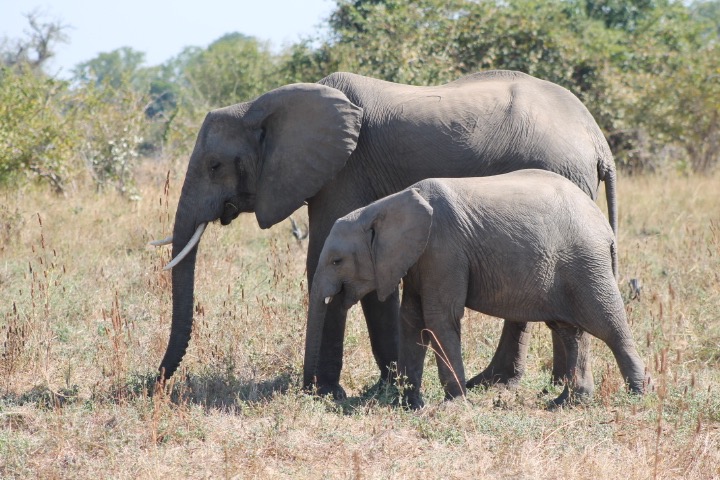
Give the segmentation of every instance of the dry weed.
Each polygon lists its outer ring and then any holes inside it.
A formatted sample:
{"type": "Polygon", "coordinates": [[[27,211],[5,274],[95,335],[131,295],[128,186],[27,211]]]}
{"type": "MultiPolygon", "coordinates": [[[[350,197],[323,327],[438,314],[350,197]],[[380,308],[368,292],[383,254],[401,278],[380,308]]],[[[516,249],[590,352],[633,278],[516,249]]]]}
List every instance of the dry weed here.
{"type": "MultiPolygon", "coordinates": [[[[164,389],[155,389],[156,368],[165,349],[170,323],[170,276],[160,270],[169,258],[169,249],[148,248],[147,241],[169,235],[183,174],[149,163],[138,187],[141,200],[133,202],[115,194],[79,189],[62,199],[42,190],[29,189],[21,195],[6,195],[1,229],[0,306],[0,472],[1,478],[364,478],[627,478],[720,478],[720,321],[720,191],[717,177],[637,177],[620,179],[620,280],[630,323],[652,381],[649,394],[640,399],[626,394],[615,362],[605,344],[593,342],[596,397],[590,404],[548,412],[541,391],[548,386],[552,348],[547,328],[535,326],[526,375],[517,390],[494,388],[469,391],[465,401],[444,402],[433,359],[428,355],[424,384],[425,410],[410,413],[392,406],[391,395],[366,391],[378,379],[359,307],[349,311],[342,382],[351,397],[343,403],[311,398],[300,392],[306,308],[305,243],[294,238],[289,222],[261,232],[251,215],[242,216],[227,228],[210,225],[200,247],[197,269],[196,319],[190,348],[178,372],[164,389]]],[[[468,376],[484,368],[494,350],[501,325],[499,320],[469,311],[463,323],[463,349],[468,376]]],[[[308,223],[303,210],[294,216],[300,225],[308,223]]]]}

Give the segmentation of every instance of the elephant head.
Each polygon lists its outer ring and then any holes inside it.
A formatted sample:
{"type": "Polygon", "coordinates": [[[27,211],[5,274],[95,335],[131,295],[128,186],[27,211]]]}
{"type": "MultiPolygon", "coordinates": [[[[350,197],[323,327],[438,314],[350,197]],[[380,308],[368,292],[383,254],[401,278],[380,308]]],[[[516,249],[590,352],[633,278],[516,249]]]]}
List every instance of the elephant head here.
{"type": "Polygon", "coordinates": [[[173,315],[169,345],[160,366],[161,374],[167,379],[173,374],[183,357],[189,342],[192,324],[195,261],[199,239],[207,223],[218,219],[225,226],[243,212],[254,212],[261,228],[268,228],[284,219],[322,188],[324,184],[341,170],[356,147],[362,119],[362,109],[354,104],[339,90],[318,84],[292,84],[269,92],[250,102],[242,103],[212,111],[205,118],[191,155],[175,218],[173,236],[156,244],[172,242],[174,259],[165,269],[172,268],[173,315]]]}
{"type": "Polygon", "coordinates": [[[351,213],[335,222],[321,252],[311,287],[304,364],[304,385],[312,385],[318,361],[327,304],[333,301],[342,302],[343,308],[348,309],[369,293],[376,290],[379,300],[383,301],[392,294],[410,267],[416,263],[426,247],[430,232],[433,209],[416,189],[408,189],[384,198],[351,213]]]}

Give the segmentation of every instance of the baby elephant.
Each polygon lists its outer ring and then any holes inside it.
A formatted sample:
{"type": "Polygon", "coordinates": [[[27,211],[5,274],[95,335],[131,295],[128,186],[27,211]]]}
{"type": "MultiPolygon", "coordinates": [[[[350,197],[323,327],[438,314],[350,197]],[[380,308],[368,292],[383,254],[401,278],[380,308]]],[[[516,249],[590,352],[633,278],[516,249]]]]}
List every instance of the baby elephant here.
{"type": "Polygon", "coordinates": [[[326,240],[312,284],[304,366],[305,383],[311,385],[318,357],[326,307],[333,300],[348,308],[374,290],[382,302],[403,282],[398,372],[406,377],[403,402],[412,409],[424,406],[419,392],[426,349],[429,343],[435,352],[440,379],[448,399],[466,394],[466,387],[461,353],[460,323],[465,307],[516,322],[545,322],[562,337],[570,377],[555,404],[563,404],[573,396],[591,396],[594,388],[588,358],[579,353],[578,345],[589,340],[585,331],[605,342],[612,350],[622,375],[633,392],[644,392],[644,365],[636,350],[614,274],[615,238],[605,218],[594,202],[575,185],[560,175],[540,170],[523,170],[491,177],[425,180],[338,219],[326,240]]]}

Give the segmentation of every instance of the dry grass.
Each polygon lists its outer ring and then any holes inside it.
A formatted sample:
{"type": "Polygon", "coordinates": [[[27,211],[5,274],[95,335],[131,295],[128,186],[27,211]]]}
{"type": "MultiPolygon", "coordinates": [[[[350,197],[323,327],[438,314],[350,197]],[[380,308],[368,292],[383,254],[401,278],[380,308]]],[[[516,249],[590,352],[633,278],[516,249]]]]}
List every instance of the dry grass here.
{"type": "MultiPolygon", "coordinates": [[[[718,178],[670,177],[621,178],[621,280],[635,337],[653,378],[653,392],[640,399],[624,394],[618,370],[607,348],[596,341],[593,346],[597,394],[591,404],[553,412],[544,409],[549,395],[538,394],[547,384],[551,355],[550,336],[542,325],[535,328],[527,375],[516,392],[493,388],[471,392],[465,401],[443,402],[433,360],[429,358],[424,388],[427,408],[415,414],[390,406],[388,395],[363,395],[377,379],[364,324],[356,306],[348,323],[343,383],[351,397],[343,403],[312,399],[299,392],[306,306],[304,267],[305,247],[293,239],[288,222],[260,232],[252,216],[242,216],[230,228],[209,227],[200,248],[196,290],[197,312],[193,340],[170,392],[153,392],[152,381],[168,337],[171,301],[169,275],[160,271],[170,251],[146,246],[148,241],[168,234],[183,175],[173,174],[165,195],[165,165],[149,165],[140,187],[142,200],[132,203],[114,195],[80,190],[63,199],[35,189],[0,194],[0,478],[467,478],[707,478],[720,478],[720,193],[718,178]],[[639,298],[630,299],[629,279],[643,283],[639,298]]],[[[467,374],[475,374],[490,360],[501,323],[468,311],[463,337],[467,374]]]]}

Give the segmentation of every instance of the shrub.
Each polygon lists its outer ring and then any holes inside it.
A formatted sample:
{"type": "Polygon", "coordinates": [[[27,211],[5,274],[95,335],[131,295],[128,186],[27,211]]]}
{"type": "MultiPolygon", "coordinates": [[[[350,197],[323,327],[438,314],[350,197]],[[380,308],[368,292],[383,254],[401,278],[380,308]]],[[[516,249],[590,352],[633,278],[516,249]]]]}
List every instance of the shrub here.
{"type": "Polygon", "coordinates": [[[68,86],[66,82],[50,78],[24,67],[16,68],[0,67],[0,184],[14,183],[29,178],[41,178],[52,184],[56,191],[60,192],[64,190],[67,177],[74,169],[72,158],[79,141],[78,132],[70,126],[73,122],[74,112],[67,108],[66,100],[68,93],[68,86]]]}

